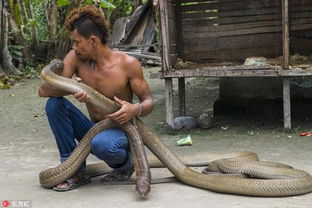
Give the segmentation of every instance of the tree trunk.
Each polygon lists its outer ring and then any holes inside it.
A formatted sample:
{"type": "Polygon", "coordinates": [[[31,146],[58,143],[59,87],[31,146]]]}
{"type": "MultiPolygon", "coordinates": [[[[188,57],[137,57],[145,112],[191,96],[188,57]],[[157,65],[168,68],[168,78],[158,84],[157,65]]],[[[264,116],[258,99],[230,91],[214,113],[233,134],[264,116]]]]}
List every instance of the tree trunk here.
{"type": "Polygon", "coordinates": [[[50,2],[51,4],[49,18],[50,22],[49,27],[50,35],[50,39],[51,41],[55,40],[57,31],[57,0],[51,0],[50,2]]]}
{"type": "MultiPolygon", "coordinates": [[[[34,19],[33,14],[32,4],[31,4],[30,0],[25,0],[25,6],[27,13],[26,11],[28,18],[33,20],[34,19]]],[[[33,23],[31,26],[31,31],[30,31],[32,39],[32,43],[33,45],[37,45],[37,32],[36,27],[33,23]]]]}
{"type": "Polygon", "coordinates": [[[141,5],[143,5],[143,1],[141,0],[133,0],[133,4],[134,8],[136,8],[140,6],[141,5]]]}
{"type": "Polygon", "coordinates": [[[17,3],[18,1],[18,5],[20,9],[21,15],[20,14],[21,18],[21,21],[22,25],[26,25],[27,22],[29,18],[28,14],[26,12],[25,6],[25,2],[22,0],[18,0],[17,3]]]}
{"type": "Polygon", "coordinates": [[[20,9],[18,0],[10,0],[10,6],[12,14],[15,20],[15,21],[19,27],[20,27],[22,23],[21,20],[20,9]]]}
{"type": "MultiPolygon", "coordinates": [[[[2,0],[0,0],[0,53],[2,50],[2,41],[3,43],[2,38],[3,40],[2,35],[2,28],[1,30],[3,23],[2,25],[3,21],[3,4],[2,0]]],[[[0,74],[3,74],[2,65],[2,61],[3,57],[1,52],[0,55],[0,74]]]]}
{"type": "Polygon", "coordinates": [[[33,54],[30,49],[29,49],[27,45],[26,40],[23,35],[23,34],[19,28],[18,27],[15,21],[10,14],[8,14],[9,24],[11,31],[14,35],[16,43],[23,46],[23,51],[22,49],[23,56],[27,59],[33,59],[33,54]]]}
{"type": "Polygon", "coordinates": [[[1,46],[0,51],[2,55],[1,58],[1,62],[2,70],[4,73],[13,74],[19,75],[22,74],[14,65],[12,62],[12,58],[9,52],[8,47],[8,14],[5,8],[5,0],[1,0],[2,3],[1,8],[2,8],[1,13],[1,25],[2,23],[0,30],[1,28],[1,46]]]}

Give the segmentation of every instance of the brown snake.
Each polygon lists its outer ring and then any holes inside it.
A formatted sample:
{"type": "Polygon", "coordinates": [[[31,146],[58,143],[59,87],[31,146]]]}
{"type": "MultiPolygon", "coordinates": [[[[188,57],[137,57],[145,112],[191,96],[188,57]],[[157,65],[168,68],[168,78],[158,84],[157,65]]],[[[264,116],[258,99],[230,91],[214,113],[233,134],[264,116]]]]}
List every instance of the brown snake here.
{"type": "MultiPolygon", "coordinates": [[[[136,121],[137,128],[141,135],[144,143],[152,152],[173,174],[180,181],[189,185],[217,192],[245,195],[262,196],[285,196],[305,194],[312,191],[312,176],[303,171],[285,167],[279,167],[265,166],[257,163],[235,162],[223,159],[216,162],[218,167],[223,171],[232,173],[237,172],[252,176],[253,178],[232,177],[227,175],[210,175],[199,173],[189,168],[172,152],[168,148],[140,119],[136,121]]],[[[110,113],[117,111],[119,107],[117,104],[86,85],[64,77],[58,76],[50,70],[63,67],[61,60],[54,60],[42,70],[41,77],[48,83],[73,93],[84,91],[87,92],[90,98],[90,102],[102,108],[105,112],[110,113]]],[[[76,171],[71,165],[63,165],[63,163],[52,171],[45,171],[45,173],[40,175],[40,181],[42,186],[46,187],[57,184],[56,180],[60,178],[60,181],[69,177],[72,173],[76,171]],[[49,185],[45,184],[49,180],[49,185]]],[[[240,158],[252,158],[257,161],[256,153],[242,152],[243,156],[235,155],[208,155],[210,160],[233,157],[232,161],[240,158]]],[[[89,149],[79,149],[79,144],[77,148],[80,153],[75,160],[84,161],[86,157],[89,153],[89,149]]],[[[156,166],[161,162],[155,160],[156,166]]]]}

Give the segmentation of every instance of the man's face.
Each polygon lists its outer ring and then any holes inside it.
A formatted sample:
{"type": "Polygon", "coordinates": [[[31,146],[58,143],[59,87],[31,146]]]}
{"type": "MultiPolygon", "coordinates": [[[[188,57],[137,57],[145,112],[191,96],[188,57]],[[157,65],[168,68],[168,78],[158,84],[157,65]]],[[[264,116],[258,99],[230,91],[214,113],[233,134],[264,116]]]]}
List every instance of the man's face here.
{"type": "Polygon", "coordinates": [[[76,29],[72,31],[71,30],[70,36],[73,42],[72,49],[74,50],[77,57],[83,59],[87,59],[91,58],[92,51],[92,45],[89,39],[87,39],[79,34],[77,30],[76,29]]]}

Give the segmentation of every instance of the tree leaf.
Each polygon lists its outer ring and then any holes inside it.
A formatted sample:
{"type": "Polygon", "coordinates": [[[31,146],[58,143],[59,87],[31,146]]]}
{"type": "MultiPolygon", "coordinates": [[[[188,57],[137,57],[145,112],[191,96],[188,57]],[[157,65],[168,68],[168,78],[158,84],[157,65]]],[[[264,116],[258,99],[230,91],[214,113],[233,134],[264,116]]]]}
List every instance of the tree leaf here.
{"type": "Polygon", "coordinates": [[[116,6],[109,2],[105,0],[100,0],[100,5],[102,8],[115,9],[116,7],[116,6]]]}
{"type": "Polygon", "coordinates": [[[21,51],[13,50],[12,52],[15,58],[22,57],[23,57],[23,53],[21,51]]]}
{"type": "Polygon", "coordinates": [[[71,2],[70,0],[57,0],[57,6],[60,7],[69,5],[71,2]]]}

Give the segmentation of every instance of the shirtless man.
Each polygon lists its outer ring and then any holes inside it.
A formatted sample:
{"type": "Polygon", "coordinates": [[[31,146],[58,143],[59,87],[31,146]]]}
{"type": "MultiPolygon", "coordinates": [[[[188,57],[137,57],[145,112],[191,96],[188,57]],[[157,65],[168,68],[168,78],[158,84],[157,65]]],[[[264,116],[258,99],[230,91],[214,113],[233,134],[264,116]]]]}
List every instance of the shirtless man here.
{"type": "MultiPolygon", "coordinates": [[[[120,124],[124,123],[132,119],[136,116],[144,116],[148,114],[153,110],[154,102],[148,85],[143,76],[142,68],[139,62],[134,58],[120,52],[113,51],[106,46],[108,34],[108,28],[105,20],[98,9],[93,6],[87,6],[73,10],[67,19],[66,26],[70,32],[70,36],[73,42],[72,50],[68,53],[64,59],[64,69],[59,75],[70,78],[76,74],[76,80],[85,83],[104,95],[118,103],[122,106],[120,110],[114,113],[108,115],[104,113],[97,107],[88,102],[88,94],[84,92],[79,92],[73,95],[78,101],[86,104],[90,118],[89,119],[64,97],[70,93],[52,86],[44,82],[39,88],[38,93],[40,97],[49,97],[46,104],[45,110],[60,153],[61,162],[67,159],[76,146],[75,140],[80,141],[87,131],[96,123],[104,119],[109,118],[120,124]],[[139,98],[140,103],[132,104],[133,93],[139,98]]],[[[117,128],[111,128],[103,131],[94,137],[91,142],[91,149],[93,154],[113,168],[113,171],[105,176],[102,180],[107,181],[125,180],[132,176],[133,170],[127,137],[121,129],[117,128]]],[[[68,191],[91,181],[84,175],[85,163],[80,169],[76,175],[64,182],[54,187],[53,190],[58,191],[68,191]]]]}

